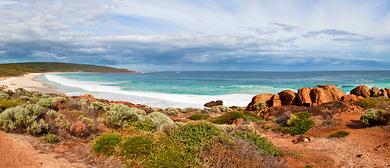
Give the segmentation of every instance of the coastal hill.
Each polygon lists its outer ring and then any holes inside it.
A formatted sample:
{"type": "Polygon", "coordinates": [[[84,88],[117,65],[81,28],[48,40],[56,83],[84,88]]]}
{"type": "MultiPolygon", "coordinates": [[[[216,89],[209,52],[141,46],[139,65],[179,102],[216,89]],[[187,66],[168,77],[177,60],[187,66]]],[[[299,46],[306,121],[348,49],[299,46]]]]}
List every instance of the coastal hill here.
{"type": "Polygon", "coordinates": [[[92,65],[84,64],[62,63],[58,62],[27,62],[25,63],[16,63],[0,64],[0,77],[12,76],[16,76],[23,75],[29,73],[33,73],[56,72],[92,72],[113,73],[131,73],[135,71],[130,71],[126,69],[121,69],[103,66],[92,65]]]}

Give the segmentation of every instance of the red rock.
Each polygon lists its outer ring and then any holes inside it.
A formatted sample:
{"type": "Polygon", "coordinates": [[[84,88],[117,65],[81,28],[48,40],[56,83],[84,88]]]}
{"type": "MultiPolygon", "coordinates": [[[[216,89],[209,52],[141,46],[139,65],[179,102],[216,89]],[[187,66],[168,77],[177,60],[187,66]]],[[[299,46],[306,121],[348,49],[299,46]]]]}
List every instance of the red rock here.
{"type": "Polygon", "coordinates": [[[314,106],[318,106],[322,104],[330,102],[339,101],[344,94],[340,89],[333,85],[326,85],[324,86],[319,86],[316,88],[311,89],[310,94],[311,99],[313,107],[314,106]]]}
{"type": "Polygon", "coordinates": [[[239,119],[234,120],[232,124],[236,126],[238,126],[242,125],[245,121],[243,118],[239,118],[239,119]]]}
{"type": "Polygon", "coordinates": [[[380,89],[378,87],[374,87],[372,88],[371,88],[370,92],[370,96],[373,97],[378,97],[379,95],[380,89]]]}
{"type": "Polygon", "coordinates": [[[345,95],[341,97],[341,101],[348,102],[358,101],[358,99],[356,95],[350,94],[346,94],[348,95],[345,95]]]}
{"type": "Polygon", "coordinates": [[[269,106],[271,103],[270,102],[273,96],[273,94],[265,93],[261,94],[260,94],[253,97],[251,102],[248,105],[246,109],[248,111],[254,111],[256,110],[255,105],[259,103],[263,103],[267,106],[269,106]]]}
{"type": "Polygon", "coordinates": [[[296,100],[297,102],[297,93],[291,90],[285,90],[279,93],[278,94],[281,101],[281,105],[295,105],[297,104],[296,100]]]}
{"type": "Polygon", "coordinates": [[[208,102],[205,104],[203,105],[206,107],[223,106],[221,105],[223,105],[223,101],[222,100],[218,100],[216,101],[212,101],[208,102]]]}
{"type": "Polygon", "coordinates": [[[72,135],[79,137],[83,137],[89,135],[89,133],[88,126],[82,122],[80,121],[76,123],[71,126],[70,131],[72,135]]]}
{"type": "Polygon", "coordinates": [[[378,91],[378,96],[382,96],[388,98],[389,98],[390,94],[386,89],[385,87],[384,89],[380,89],[379,93],[378,91]]]}
{"type": "Polygon", "coordinates": [[[298,99],[298,105],[307,106],[311,106],[312,104],[311,98],[310,95],[311,89],[309,88],[302,88],[298,90],[298,95],[297,93],[298,99]]]}
{"type": "Polygon", "coordinates": [[[389,97],[390,99],[390,88],[384,88],[384,89],[387,93],[387,97],[389,97]]]}
{"type": "Polygon", "coordinates": [[[281,102],[280,98],[278,94],[274,94],[271,98],[270,102],[269,103],[269,107],[277,107],[282,105],[281,102]]]}
{"type": "Polygon", "coordinates": [[[135,104],[125,101],[111,101],[108,103],[115,104],[120,104],[125,105],[131,108],[135,108],[139,107],[135,104]]]}
{"type": "Polygon", "coordinates": [[[356,87],[350,91],[350,94],[353,94],[357,96],[362,96],[364,98],[370,97],[371,94],[370,89],[369,87],[364,85],[361,85],[356,87]]]}

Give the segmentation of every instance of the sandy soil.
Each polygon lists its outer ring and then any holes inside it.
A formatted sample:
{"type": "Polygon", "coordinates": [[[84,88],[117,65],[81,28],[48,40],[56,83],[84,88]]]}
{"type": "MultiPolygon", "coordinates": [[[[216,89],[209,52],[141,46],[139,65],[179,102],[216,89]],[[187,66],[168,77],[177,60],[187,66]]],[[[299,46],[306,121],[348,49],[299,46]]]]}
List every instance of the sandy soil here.
{"type": "Polygon", "coordinates": [[[57,154],[51,153],[44,153],[39,150],[35,149],[31,144],[24,140],[22,135],[7,134],[0,131],[0,167],[5,168],[80,168],[87,167],[79,163],[75,164],[69,163],[66,159],[58,158],[57,154]]]}
{"type": "Polygon", "coordinates": [[[13,90],[17,89],[18,88],[23,88],[30,91],[36,91],[50,93],[59,93],[58,91],[51,87],[39,81],[38,81],[34,79],[43,73],[30,73],[23,76],[12,77],[0,79],[0,85],[4,85],[8,86],[8,89],[13,90]]]}
{"type": "Polygon", "coordinates": [[[310,142],[294,144],[292,142],[295,137],[291,136],[286,136],[276,135],[271,133],[266,135],[272,143],[284,150],[289,151],[292,155],[286,158],[287,163],[293,167],[303,167],[306,165],[312,165],[315,167],[390,167],[390,151],[390,131],[385,127],[361,128],[358,123],[361,113],[342,113],[335,117],[335,118],[340,120],[340,124],[334,128],[325,130],[317,129],[313,129],[306,135],[312,138],[310,142]],[[350,132],[350,135],[344,138],[327,138],[330,134],[342,130],[350,132]]]}

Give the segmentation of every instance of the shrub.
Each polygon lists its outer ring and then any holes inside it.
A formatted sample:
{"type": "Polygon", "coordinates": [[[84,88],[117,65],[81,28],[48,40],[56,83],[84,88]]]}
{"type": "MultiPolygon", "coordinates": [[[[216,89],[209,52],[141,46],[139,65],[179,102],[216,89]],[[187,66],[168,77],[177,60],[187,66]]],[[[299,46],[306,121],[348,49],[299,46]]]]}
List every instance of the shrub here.
{"type": "Polygon", "coordinates": [[[311,117],[311,114],[308,112],[298,112],[300,113],[292,114],[286,124],[284,124],[281,128],[282,131],[285,132],[289,133],[293,135],[303,134],[309,130],[310,130],[310,128],[314,126],[314,122],[311,117]]]}
{"type": "Polygon", "coordinates": [[[23,103],[23,101],[19,99],[1,99],[0,102],[0,109],[4,110],[12,107],[15,107],[23,103]]]}
{"type": "Polygon", "coordinates": [[[211,124],[207,123],[200,123],[198,124],[188,124],[174,129],[170,136],[174,140],[184,144],[187,148],[190,151],[194,151],[201,150],[203,146],[207,144],[210,140],[216,137],[223,135],[223,131],[219,129],[211,124]]]}
{"type": "Polygon", "coordinates": [[[59,140],[57,136],[58,135],[52,134],[47,134],[44,136],[44,140],[48,143],[53,144],[55,144],[59,142],[59,140]]]}
{"type": "Polygon", "coordinates": [[[257,102],[259,103],[255,103],[253,106],[253,108],[257,111],[262,110],[266,108],[267,108],[267,104],[264,102],[257,102]]]}
{"type": "Polygon", "coordinates": [[[107,109],[107,105],[105,103],[97,101],[93,102],[92,102],[90,106],[92,110],[93,109],[95,111],[103,111],[107,109]]]}
{"type": "Polygon", "coordinates": [[[110,134],[104,134],[96,138],[92,146],[93,151],[96,153],[102,154],[108,156],[114,155],[116,146],[120,143],[121,139],[120,135],[118,134],[108,133],[110,134]]]}
{"type": "Polygon", "coordinates": [[[33,121],[32,123],[27,129],[28,132],[33,135],[39,135],[47,132],[48,128],[48,124],[42,119],[41,119],[37,122],[38,121],[33,121]]]}
{"type": "Polygon", "coordinates": [[[132,137],[126,138],[120,146],[121,150],[121,155],[126,156],[124,157],[132,158],[141,159],[145,158],[153,152],[155,144],[152,138],[147,136],[136,136],[132,137]]]}
{"type": "Polygon", "coordinates": [[[156,127],[155,123],[148,117],[143,121],[138,121],[130,123],[130,125],[134,127],[138,130],[153,132],[155,132],[157,128],[156,127]]]}
{"type": "Polygon", "coordinates": [[[212,120],[213,123],[220,124],[231,124],[235,121],[234,120],[241,118],[244,118],[244,115],[242,113],[238,112],[229,112],[221,116],[217,117],[213,119],[212,120]]]}
{"type": "Polygon", "coordinates": [[[195,120],[204,120],[209,118],[210,116],[207,114],[194,114],[189,117],[188,118],[188,119],[195,120]]]}
{"type": "Polygon", "coordinates": [[[153,122],[157,129],[160,129],[164,127],[164,126],[173,125],[174,125],[174,122],[166,115],[162,113],[158,112],[152,112],[154,113],[150,113],[147,117],[149,117],[152,122],[153,122]]]}
{"type": "Polygon", "coordinates": [[[2,113],[0,113],[0,125],[3,130],[7,132],[12,132],[17,130],[18,129],[24,129],[28,126],[36,119],[29,116],[29,112],[26,108],[20,107],[13,107],[6,110],[2,113]]]}
{"type": "Polygon", "coordinates": [[[361,116],[360,120],[363,125],[368,126],[386,125],[388,125],[390,122],[390,113],[385,111],[377,110],[371,109],[373,110],[369,110],[369,112],[361,116]]]}
{"type": "Polygon", "coordinates": [[[121,127],[125,127],[129,125],[129,123],[138,121],[142,121],[146,118],[141,114],[142,112],[143,111],[135,108],[129,108],[128,106],[116,104],[117,105],[111,105],[109,110],[106,114],[106,121],[109,126],[117,128],[121,127]]]}
{"type": "Polygon", "coordinates": [[[30,110],[31,115],[37,116],[41,116],[45,113],[46,109],[43,107],[39,105],[35,104],[26,104],[22,106],[27,109],[29,112],[30,110]]]}
{"type": "Polygon", "coordinates": [[[268,165],[264,164],[263,160],[266,159],[260,153],[255,150],[254,146],[245,141],[240,140],[232,142],[223,142],[217,141],[207,146],[207,148],[203,151],[201,155],[201,159],[204,164],[204,167],[221,167],[219,168],[226,167],[284,167],[282,166],[278,166],[268,165]]]}
{"type": "Polygon", "coordinates": [[[77,118],[83,123],[86,124],[89,129],[95,129],[95,125],[93,119],[87,117],[83,115],[81,115],[77,118]]]}
{"type": "Polygon", "coordinates": [[[51,108],[53,107],[55,102],[54,99],[50,98],[41,98],[43,99],[38,99],[40,100],[36,103],[39,105],[46,108],[51,108]]]}
{"type": "Polygon", "coordinates": [[[346,131],[339,131],[337,132],[332,134],[327,137],[329,138],[340,138],[348,136],[350,133],[346,131]]]}
{"type": "Polygon", "coordinates": [[[363,99],[357,102],[357,105],[363,108],[368,109],[376,107],[377,103],[378,103],[376,98],[367,98],[363,99]]]}
{"type": "Polygon", "coordinates": [[[234,135],[234,137],[244,140],[254,146],[258,152],[265,156],[282,156],[283,154],[284,153],[279,150],[264,137],[261,137],[254,133],[240,131],[236,131],[233,135],[234,135]]]}
{"type": "Polygon", "coordinates": [[[258,117],[259,116],[255,116],[257,115],[253,113],[244,113],[244,117],[243,117],[246,121],[253,122],[257,122],[264,121],[263,119],[258,117]]]}
{"type": "Polygon", "coordinates": [[[176,108],[168,108],[164,110],[167,115],[178,115],[180,113],[178,109],[176,108]]]}
{"type": "Polygon", "coordinates": [[[10,97],[7,93],[1,92],[0,93],[0,99],[9,99],[10,97]]]}

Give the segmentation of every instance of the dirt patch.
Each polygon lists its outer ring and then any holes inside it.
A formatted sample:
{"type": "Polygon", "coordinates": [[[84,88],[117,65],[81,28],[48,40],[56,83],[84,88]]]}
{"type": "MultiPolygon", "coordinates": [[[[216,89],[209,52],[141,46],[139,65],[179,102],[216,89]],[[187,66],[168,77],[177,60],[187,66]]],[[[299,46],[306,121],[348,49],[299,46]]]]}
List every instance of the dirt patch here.
{"type": "Polygon", "coordinates": [[[57,154],[51,153],[44,153],[36,149],[19,135],[7,134],[0,131],[0,159],[1,157],[0,167],[15,168],[66,168],[82,168],[87,167],[80,163],[70,163],[65,159],[59,158],[57,154]]]}

